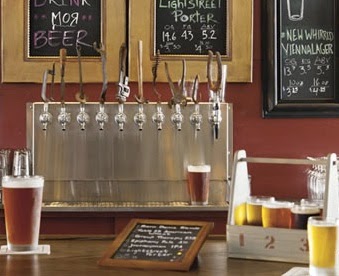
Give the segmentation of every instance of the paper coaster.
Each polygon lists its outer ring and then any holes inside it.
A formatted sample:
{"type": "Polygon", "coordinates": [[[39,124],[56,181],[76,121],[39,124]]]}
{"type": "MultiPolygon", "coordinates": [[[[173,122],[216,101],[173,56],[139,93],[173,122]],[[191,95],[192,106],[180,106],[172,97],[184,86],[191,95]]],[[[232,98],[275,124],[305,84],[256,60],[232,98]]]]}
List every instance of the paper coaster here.
{"type": "Polygon", "coordinates": [[[51,251],[50,250],[50,245],[39,245],[37,249],[32,251],[12,251],[8,249],[7,245],[3,245],[0,249],[0,255],[24,255],[41,254],[45,254],[49,255],[51,251]]]}
{"type": "Polygon", "coordinates": [[[286,272],[287,273],[282,274],[282,276],[309,276],[309,268],[307,267],[293,267],[293,268],[286,272]]]}

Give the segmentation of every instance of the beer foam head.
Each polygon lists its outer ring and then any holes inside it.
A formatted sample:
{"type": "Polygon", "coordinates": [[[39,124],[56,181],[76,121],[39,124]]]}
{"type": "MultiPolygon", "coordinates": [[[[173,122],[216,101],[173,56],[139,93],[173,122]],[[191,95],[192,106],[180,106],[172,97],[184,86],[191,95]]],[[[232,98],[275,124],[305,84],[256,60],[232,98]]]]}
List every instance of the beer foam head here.
{"type": "Polygon", "coordinates": [[[211,166],[209,165],[188,165],[187,170],[189,171],[187,172],[192,172],[203,173],[210,172],[211,170],[211,166]]]}
{"type": "Polygon", "coordinates": [[[43,187],[44,183],[44,178],[41,176],[34,176],[22,177],[4,176],[2,179],[2,187],[9,188],[36,188],[43,187]]]}
{"type": "Polygon", "coordinates": [[[319,214],[320,212],[320,208],[318,208],[315,206],[304,206],[296,205],[291,209],[292,213],[299,214],[303,214],[307,215],[312,214],[319,214]]]}
{"type": "Polygon", "coordinates": [[[294,204],[293,202],[285,201],[267,201],[269,202],[264,202],[262,205],[263,207],[275,209],[276,208],[291,208],[295,205],[294,204]]]}

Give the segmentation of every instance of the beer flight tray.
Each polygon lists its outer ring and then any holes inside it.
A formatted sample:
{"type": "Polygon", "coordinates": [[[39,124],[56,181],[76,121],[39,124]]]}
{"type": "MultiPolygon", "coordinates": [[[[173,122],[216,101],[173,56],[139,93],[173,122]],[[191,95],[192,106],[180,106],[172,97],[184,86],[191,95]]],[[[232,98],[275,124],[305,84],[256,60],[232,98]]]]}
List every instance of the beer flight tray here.
{"type": "Polygon", "coordinates": [[[230,200],[227,225],[226,228],[227,238],[228,258],[235,258],[252,259],[273,261],[299,263],[307,264],[309,261],[308,243],[306,230],[279,228],[264,228],[260,226],[240,225],[236,225],[235,218],[237,207],[246,206],[246,200],[251,195],[250,182],[249,184],[247,163],[277,164],[308,165],[320,164],[326,166],[326,180],[325,187],[323,216],[328,217],[338,217],[339,204],[338,201],[338,185],[337,158],[335,153],[328,154],[327,159],[321,160],[297,159],[273,158],[247,157],[245,150],[240,150],[235,153],[232,174],[230,193],[230,200]]]}

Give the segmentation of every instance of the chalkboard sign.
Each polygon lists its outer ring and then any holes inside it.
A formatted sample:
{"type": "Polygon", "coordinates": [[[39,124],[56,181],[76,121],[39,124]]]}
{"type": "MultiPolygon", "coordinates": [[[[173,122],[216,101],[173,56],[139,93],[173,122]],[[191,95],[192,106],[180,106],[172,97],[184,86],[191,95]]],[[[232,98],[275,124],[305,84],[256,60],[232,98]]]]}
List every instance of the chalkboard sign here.
{"type": "Polygon", "coordinates": [[[263,1],[264,29],[264,45],[263,49],[264,63],[264,76],[263,80],[264,90],[264,117],[323,117],[339,115],[339,98],[336,83],[338,79],[337,60],[338,54],[337,47],[338,19],[338,9],[337,0],[270,0],[263,1]]]}
{"type": "Polygon", "coordinates": [[[117,237],[98,263],[99,265],[108,266],[130,268],[136,268],[164,270],[181,270],[188,271],[207,236],[213,227],[213,223],[186,221],[160,220],[147,220],[133,219],[117,237]]]}
{"type": "Polygon", "coordinates": [[[229,12],[232,0],[220,0],[212,1],[208,0],[188,1],[154,0],[154,54],[159,50],[161,55],[207,55],[208,50],[218,51],[224,56],[228,56],[230,51],[229,46],[230,27],[229,20],[229,12]]]}
{"type": "Polygon", "coordinates": [[[56,0],[52,1],[46,0],[26,0],[28,3],[28,22],[26,30],[28,38],[27,43],[27,58],[52,57],[59,57],[59,48],[67,48],[67,56],[77,56],[76,45],[80,45],[82,50],[81,54],[86,57],[95,56],[99,56],[99,53],[92,48],[94,42],[100,43],[103,42],[102,31],[102,12],[103,0],[70,0],[66,1],[56,0]]]}

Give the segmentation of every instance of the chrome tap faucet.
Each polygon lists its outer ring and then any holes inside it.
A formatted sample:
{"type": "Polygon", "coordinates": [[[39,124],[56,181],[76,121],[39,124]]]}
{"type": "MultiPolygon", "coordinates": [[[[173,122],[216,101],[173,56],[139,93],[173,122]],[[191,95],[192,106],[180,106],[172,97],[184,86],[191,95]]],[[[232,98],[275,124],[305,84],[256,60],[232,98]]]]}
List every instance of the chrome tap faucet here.
{"type": "Polygon", "coordinates": [[[143,128],[144,123],[146,123],[146,115],[144,111],[143,105],[149,102],[144,98],[143,93],[143,75],[142,68],[143,70],[142,59],[142,41],[138,41],[138,60],[137,58],[138,66],[137,65],[138,73],[138,95],[135,95],[135,98],[138,103],[138,111],[135,115],[134,117],[134,121],[137,125],[140,132],[143,128]]]}
{"type": "Polygon", "coordinates": [[[102,65],[102,70],[103,80],[102,91],[101,89],[100,99],[99,112],[97,112],[95,119],[99,126],[99,129],[102,130],[104,129],[104,125],[108,122],[108,115],[105,111],[106,91],[107,93],[108,83],[107,77],[106,62],[106,53],[103,44],[102,44],[98,47],[96,43],[95,44],[94,42],[93,47],[98,53],[100,53],[102,65]]]}
{"type": "Polygon", "coordinates": [[[58,121],[61,126],[63,131],[66,130],[66,126],[70,123],[71,119],[71,114],[66,111],[66,107],[64,98],[65,92],[65,80],[64,82],[65,69],[67,53],[67,49],[63,48],[61,49],[60,50],[60,63],[61,81],[60,85],[61,89],[61,108],[60,112],[58,116],[58,121]]]}
{"type": "Polygon", "coordinates": [[[190,116],[190,121],[192,125],[194,125],[196,130],[200,132],[202,120],[202,115],[200,114],[199,97],[198,92],[199,76],[197,75],[194,81],[193,88],[192,98],[194,103],[195,103],[194,107],[194,111],[190,116]]]}
{"type": "Polygon", "coordinates": [[[161,103],[157,103],[156,110],[152,117],[152,121],[156,124],[158,130],[162,130],[162,126],[164,122],[165,118],[165,116],[162,110],[161,103]]]}
{"type": "Polygon", "coordinates": [[[124,130],[124,126],[127,120],[127,117],[125,113],[124,112],[124,104],[122,103],[118,105],[118,110],[119,110],[117,114],[115,116],[115,121],[118,125],[120,131],[122,131],[124,130]]]}
{"type": "Polygon", "coordinates": [[[90,116],[89,115],[85,110],[85,103],[80,103],[80,110],[77,116],[77,121],[81,127],[81,130],[85,130],[86,123],[87,124],[88,124],[90,120],[90,116]]]}
{"type": "Polygon", "coordinates": [[[81,130],[85,130],[85,126],[89,123],[90,118],[88,114],[85,110],[85,104],[87,100],[87,98],[84,92],[83,87],[82,71],[81,60],[81,48],[78,44],[76,48],[78,58],[79,72],[79,80],[80,90],[76,95],[76,99],[79,103],[80,101],[80,110],[77,116],[77,121],[81,127],[81,130]]]}
{"type": "Polygon", "coordinates": [[[156,125],[158,130],[162,130],[162,126],[164,122],[165,118],[165,116],[162,110],[161,103],[161,95],[157,90],[156,85],[156,81],[157,77],[158,69],[160,62],[161,58],[160,57],[160,52],[158,49],[155,58],[155,60],[152,66],[152,71],[153,79],[152,83],[153,91],[157,97],[158,98],[156,107],[156,111],[152,116],[152,120],[156,125]]]}
{"type": "Polygon", "coordinates": [[[210,113],[209,120],[213,127],[214,133],[214,138],[218,140],[219,134],[219,130],[222,119],[220,107],[221,90],[222,74],[222,65],[221,56],[219,52],[216,52],[217,70],[217,80],[214,82],[212,79],[212,69],[213,53],[209,49],[208,54],[207,73],[208,81],[208,85],[210,92],[210,100],[212,104],[212,110],[210,113]]]}
{"type": "Polygon", "coordinates": [[[123,43],[120,48],[119,57],[119,78],[117,98],[119,103],[118,112],[115,116],[115,121],[118,125],[120,131],[123,131],[127,118],[126,114],[124,114],[124,106],[123,106],[129,96],[130,92],[130,89],[128,85],[128,78],[126,74],[127,50],[126,45],[123,43]]]}
{"type": "Polygon", "coordinates": [[[66,126],[71,122],[71,114],[66,111],[66,107],[64,103],[61,106],[60,112],[58,116],[58,121],[61,126],[63,131],[66,130],[66,126]]]}
{"type": "Polygon", "coordinates": [[[171,117],[171,121],[179,132],[181,129],[184,117],[182,113],[181,112],[181,105],[186,106],[187,104],[187,99],[184,94],[185,83],[186,71],[186,64],[185,60],[182,60],[182,76],[178,88],[176,88],[170,76],[169,71],[168,65],[165,61],[165,72],[169,83],[170,89],[172,93],[172,97],[170,101],[169,100],[169,105],[170,107],[174,106],[176,110],[172,113],[171,117]]]}
{"type": "Polygon", "coordinates": [[[95,118],[97,123],[99,124],[99,129],[102,130],[104,129],[104,125],[108,122],[108,115],[105,111],[105,107],[103,103],[100,103],[99,108],[99,112],[97,113],[95,118]]]}
{"type": "Polygon", "coordinates": [[[51,92],[53,93],[54,80],[55,70],[55,64],[53,64],[53,69],[51,70],[48,69],[44,71],[42,87],[41,93],[41,96],[44,102],[43,108],[43,112],[39,115],[39,120],[42,125],[42,130],[46,130],[48,125],[52,122],[53,117],[51,113],[49,111],[49,106],[48,104],[52,98],[52,95],[49,99],[46,94],[48,74],[52,74],[51,92]]]}
{"type": "Polygon", "coordinates": [[[171,121],[175,126],[178,131],[181,131],[183,121],[184,117],[182,113],[181,112],[180,104],[175,104],[175,112],[172,113],[171,117],[171,121]]]}

